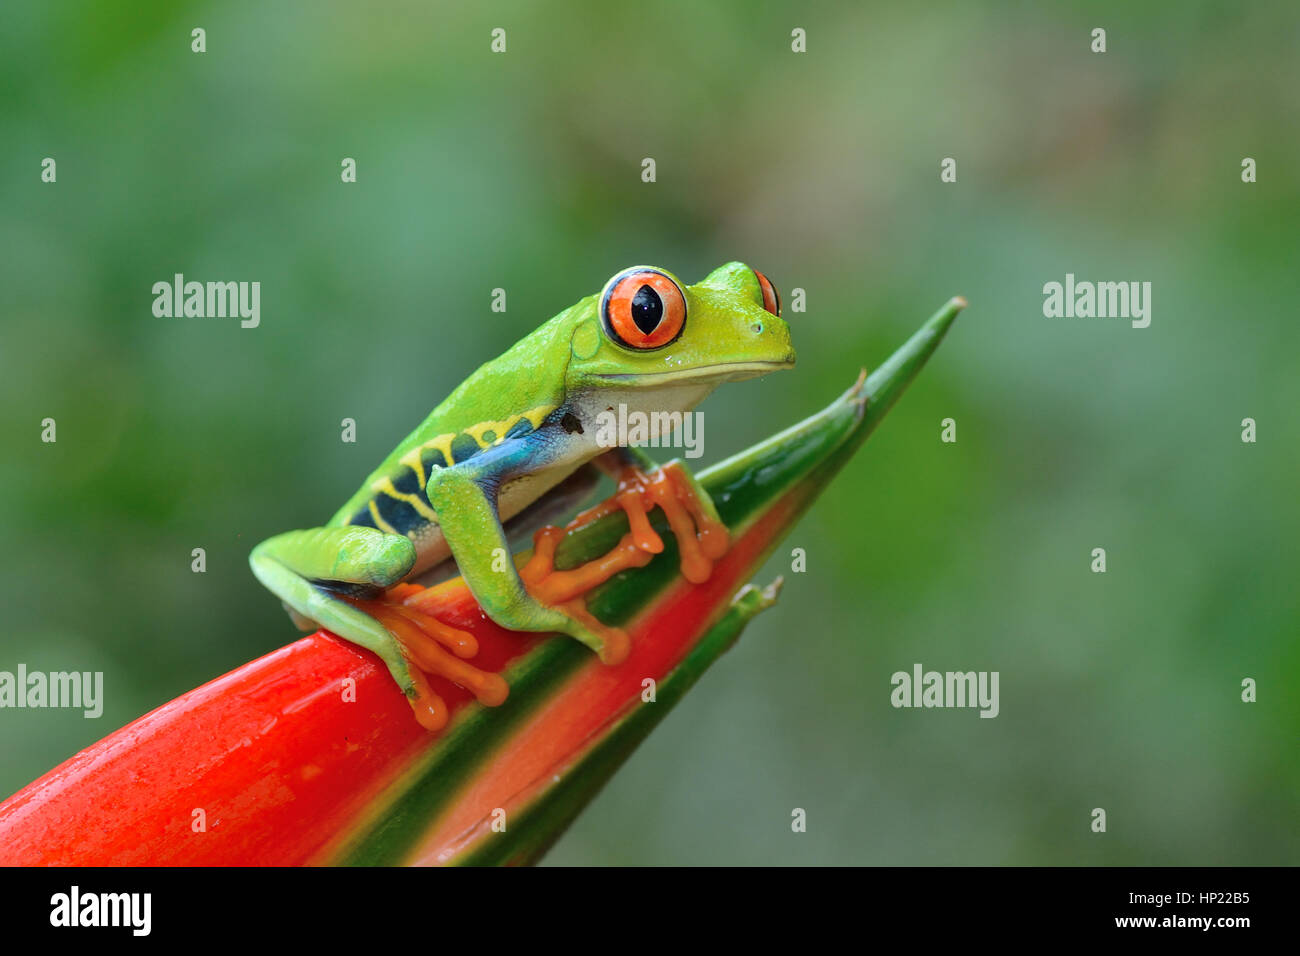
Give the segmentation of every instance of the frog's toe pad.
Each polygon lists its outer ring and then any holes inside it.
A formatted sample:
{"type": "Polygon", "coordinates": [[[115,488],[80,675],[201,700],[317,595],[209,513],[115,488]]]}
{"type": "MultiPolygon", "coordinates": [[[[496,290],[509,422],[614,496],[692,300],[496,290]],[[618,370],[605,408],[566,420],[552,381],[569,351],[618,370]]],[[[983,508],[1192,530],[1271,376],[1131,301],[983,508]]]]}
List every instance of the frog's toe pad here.
{"type": "Polygon", "coordinates": [[[377,599],[353,599],[352,603],[381,623],[395,637],[407,660],[415,691],[411,704],[421,724],[431,730],[441,729],[448,720],[448,708],[442,698],[430,686],[424,674],[440,676],[467,689],[485,706],[497,706],[504,702],[510,692],[507,683],[499,674],[476,667],[465,660],[478,654],[478,642],[472,634],[449,625],[407,603],[411,597],[424,589],[400,584],[377,599]]]}

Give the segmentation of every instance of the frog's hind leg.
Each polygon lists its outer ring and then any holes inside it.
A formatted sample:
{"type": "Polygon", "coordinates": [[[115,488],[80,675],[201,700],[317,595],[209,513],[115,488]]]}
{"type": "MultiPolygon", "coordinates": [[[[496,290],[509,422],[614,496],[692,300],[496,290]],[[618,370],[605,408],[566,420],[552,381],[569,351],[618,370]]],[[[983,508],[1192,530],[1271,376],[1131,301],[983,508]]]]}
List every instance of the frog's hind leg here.
{"type": "Polygon", "coordinates": [[[448,715],[445,702],[430,688],[420,669],[443,676],[470,689],[484,704],[493,705],[503,701],[508,691],[500,675],[479,670],[459,659],[478,653],[474,637],[386,598],[380,592],[403,579],[417,560],[414,545],[408,538],[365,527],[347,526],[288,532],[265,541],[254,550],[249,561],[255,576],[287,605],[297,623],[311,622],[378,654],[411,702],[421,723],[432,730],[444,726],[448,715]]]}

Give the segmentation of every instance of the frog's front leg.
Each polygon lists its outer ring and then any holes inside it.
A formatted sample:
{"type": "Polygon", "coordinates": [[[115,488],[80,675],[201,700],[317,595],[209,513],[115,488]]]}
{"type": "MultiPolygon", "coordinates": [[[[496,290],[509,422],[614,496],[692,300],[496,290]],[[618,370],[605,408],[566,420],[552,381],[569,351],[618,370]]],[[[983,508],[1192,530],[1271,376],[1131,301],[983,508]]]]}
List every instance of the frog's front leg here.
{"type": "Polygon", "coordinates": [[[569,526],[576,527],[620,509],[626,513],[633,539],[642,550],[655,554],[663,551],[663,542],[650,524],[647,513],[657,506],[663,511],[678,544],[682,574],[690,583],[703,583],[711,576],[713,564],[727,552],[730,532],[720,518],[710,497],[680,461],[675,459],[659,467],[638,448],[616,447],[595,459],[596,465],[617,481],[617,490],[612,497],[577,516],[569,526]]]}
{"type": "Polygon", "coordinates": [[[426,485],[426,497],[438,515],[439,525],[464,580],[483,610],[497,623],[508,629],[527,631],[555,631],[568,634],[594,650],[606,664],[616,664],[625,659],[631,647],[627,635],[619,628],[608,626],[566,602],[544,603],[530,593],[513,561],[499,515],[498,491],[512,478],[538,466],[552,450],[544,433],[536,432],[526,438],[503,443],[471,459],[448,467],[434,469],[426,485]]]}
{"type": "Polygon", "coordinates": [[[420,669],[444,676],[466,687],[487,705],[501,704],[509,690],[500,675],[475,668],[462,659],[478,652],[474,637],[380,596],[381,592],[404,579],[416,561],[416,548],[408,538],[366,527],[344,526],[291,531],[265,540],[253,550],[249,562],[256,577],[286,604],[299,624],[317,625],[378,654],[411,702],[423,726],[436,730],[447,721],[446,704],[430,688],[420,669]]]}

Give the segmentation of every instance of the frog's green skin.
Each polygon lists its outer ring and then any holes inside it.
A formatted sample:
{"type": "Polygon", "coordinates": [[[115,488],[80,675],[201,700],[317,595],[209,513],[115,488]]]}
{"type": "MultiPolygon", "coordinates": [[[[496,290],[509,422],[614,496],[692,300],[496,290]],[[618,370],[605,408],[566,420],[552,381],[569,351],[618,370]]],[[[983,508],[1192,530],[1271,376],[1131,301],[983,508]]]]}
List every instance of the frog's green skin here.
{"type": "Polygon", "coordinates": [[[764,309],[759,281],[751,268],[735,261],[717,269],[698,284],[681,287],[687,303],[685,324],[675,342],[653,351],[635,351],[612,340],[599,315],[600,295],[589,296],[555,317],[469,377],[400,444],[323,527],[284,533],[260,543],[249,558],[254,573],[293,613],[379,654],[408,696],[415,686],[396,640],[379,622],[338,596],[340,592],[364,596],[417,577],[451,557],[480,605],[499,625],[516,630],[566,632],[600,652],[602,639],[577,620],[530,597],[512,562],[498,559],[509,544],[502,525],[608,450],[595,442],[594,416],[623,402],[630,411],[688,411],[719,385],[791,366],[795,358],[786,322],[764,309]]]}

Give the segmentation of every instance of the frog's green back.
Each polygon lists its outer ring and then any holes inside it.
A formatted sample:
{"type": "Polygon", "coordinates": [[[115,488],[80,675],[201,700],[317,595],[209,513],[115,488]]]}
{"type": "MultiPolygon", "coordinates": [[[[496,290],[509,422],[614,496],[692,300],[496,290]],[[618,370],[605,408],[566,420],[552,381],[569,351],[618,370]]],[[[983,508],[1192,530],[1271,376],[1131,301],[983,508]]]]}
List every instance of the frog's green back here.
{"type": "Polygon", "coordinates": [[[429,517],[423,490],[432,468],[461,462],[509,437],[516,437],[533,430],[564,401],[565,376],[575,316],[591,302],[585,300],[548,321],[497,358],[484,364],[463,382],[370,474],[351,498],[335,513],[329,525],[366,524],[398,531],[397,522],[384,521],[385,508],[407,517],[411,511],[429,517]]]}

